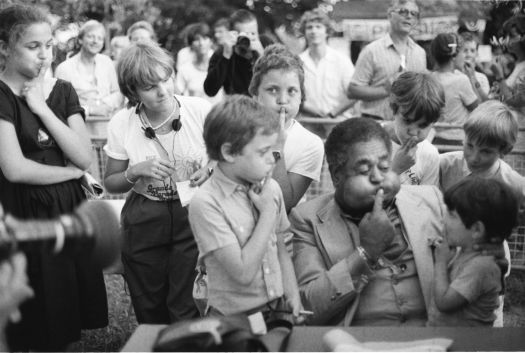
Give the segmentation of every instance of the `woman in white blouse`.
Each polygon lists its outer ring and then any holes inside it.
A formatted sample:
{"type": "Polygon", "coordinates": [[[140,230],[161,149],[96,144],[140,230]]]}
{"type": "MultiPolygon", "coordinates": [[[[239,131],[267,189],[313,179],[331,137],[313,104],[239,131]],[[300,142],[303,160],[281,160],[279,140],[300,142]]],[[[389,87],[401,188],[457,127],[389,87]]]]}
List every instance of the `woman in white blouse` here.
{"type": "Polygon", "coordinates": [[[59,65],[56,70],[55,77],[71,82],[75,89],[79,97],[80,102],[86,111],[86,115],[110,116],[114,110],[121,108],[123,101],[123,97],[120,92],[114,65],[111,59],[107,56],[99,53],[103,50],[105,39],[105,29],[102,23],[95,20],[89,20],[81,28],[79,32],[78,41],[81,47],[79,52],[59,65]]]}

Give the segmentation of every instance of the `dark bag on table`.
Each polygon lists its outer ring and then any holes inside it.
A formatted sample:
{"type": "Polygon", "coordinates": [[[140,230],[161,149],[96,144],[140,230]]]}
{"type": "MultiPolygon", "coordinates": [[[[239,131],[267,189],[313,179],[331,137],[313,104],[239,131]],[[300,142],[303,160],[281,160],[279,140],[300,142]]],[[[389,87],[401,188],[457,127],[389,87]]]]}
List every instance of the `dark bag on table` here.
{"type": "Polygon", "coordinates": [[[199,319],[182,321],[171,325],[160,331],[153,348],[154,351],[207,351],[238,352],[242,351],[259,352],[283,350],[292,327],[291,323],[280,320],[273,325],[269,324],[268,333],[262,336],[253,334],[247,315],[237,315],[218,317],[208,317],[199,319]]]}

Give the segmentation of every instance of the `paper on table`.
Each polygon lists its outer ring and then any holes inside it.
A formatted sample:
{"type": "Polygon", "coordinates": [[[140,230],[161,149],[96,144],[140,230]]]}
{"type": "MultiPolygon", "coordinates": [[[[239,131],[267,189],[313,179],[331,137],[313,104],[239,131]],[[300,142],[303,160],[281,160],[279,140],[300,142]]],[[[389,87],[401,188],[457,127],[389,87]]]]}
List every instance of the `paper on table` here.
{"type": "Polygon", "coordinates": [[[183,207],[187,206],[198,189],[198,187],[196,186],[190,186],[190,180],[186,180],[188,181],[176,182],[176,186],[179,197],[182,207],[183,207]]]}
{"type": "Polygon", "coordinates": [[[420,352],[425,351],[446,351],[452,345],[452,340],[447,338],[437,338],[399,342],[361,342],[357,340],[349,333],[340,329],[334,329],[327,332],[323,337],[323,341],[328,350],[335,352],[355,352],[378,351],[390,351],[394,352],[398,351],[402,352],[411,351],[416,351],[420,352]]]}

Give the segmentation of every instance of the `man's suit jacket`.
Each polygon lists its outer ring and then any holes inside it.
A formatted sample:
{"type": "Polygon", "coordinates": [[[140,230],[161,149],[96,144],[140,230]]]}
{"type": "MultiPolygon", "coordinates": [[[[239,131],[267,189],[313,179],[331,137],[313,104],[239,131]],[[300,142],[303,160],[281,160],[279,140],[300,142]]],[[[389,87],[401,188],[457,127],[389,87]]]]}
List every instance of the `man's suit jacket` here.
{"type": "MultiPolygon", "coordinates": [[[[293,209],[290,215],[291,229],[293,233],[293,261],[303,303],[306,308],[315,312],[308,324],[323,325],[350,325],[359,300],[358,278],[352,278],[347,258],[353,253],[360,242],[356,225],[352,225],[356,231],[350,233],[341,215],[341,211],[334,199],[333,194],[328,194],[299,205],[293,209]]],[[[432,297],[433,267],[432,255],[428,240],[441,237],[443,228],[442,220],[445,209],[439,189],[433,186],[402,186],[396,197],[395,203],[413,251],[416,267],[429,317],[436,311],[432,297]]]]}

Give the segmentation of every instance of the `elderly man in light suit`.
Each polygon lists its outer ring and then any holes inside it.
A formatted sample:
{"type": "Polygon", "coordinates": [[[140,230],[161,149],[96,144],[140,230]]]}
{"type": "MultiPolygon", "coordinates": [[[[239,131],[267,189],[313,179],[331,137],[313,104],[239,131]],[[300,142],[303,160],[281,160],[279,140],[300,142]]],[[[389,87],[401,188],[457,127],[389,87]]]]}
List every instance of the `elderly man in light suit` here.
{"type": "Polygon", "coordinates": [[[432,297],[433,267],[432,252],[429,242],[443,235],[442,216],[446,211],[440,191],[434,186],[400,186],[398,176],[390,170],[391,144],[389,137],[380,125],[371,119],[356,118],[342,122],[332,130],[325,144],[326,156],[335,190],[334,194],[324,195],[297,206],[290,214],[291,229],[293,233],[294,265],[304,307],[315,312],[308,323],[313,325],[410,326],[424,326],[427,321],[437,310],[432,297]]]}

